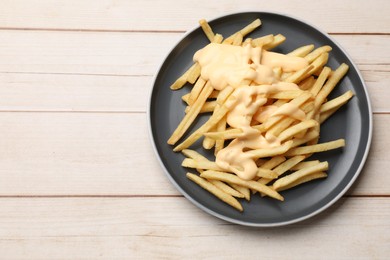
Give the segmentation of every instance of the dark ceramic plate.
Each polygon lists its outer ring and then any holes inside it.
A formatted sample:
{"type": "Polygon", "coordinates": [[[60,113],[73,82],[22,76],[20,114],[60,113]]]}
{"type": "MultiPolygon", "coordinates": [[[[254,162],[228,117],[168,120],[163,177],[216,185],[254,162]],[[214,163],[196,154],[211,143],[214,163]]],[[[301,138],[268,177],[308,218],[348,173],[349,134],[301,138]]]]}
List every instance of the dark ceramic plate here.
{"type": "MultiPolygon", "coordinates": [[[[290,190],[281,193],[286,201],[281,202],[268,198],[262,198],[257,195],[253,196],[250,202],[242,201],[244,212],[241,213],[222,202],[186,178],[185,174],[188,170],[181,167],[181,163],[184,157],[179,153],[174,153],[166,141],[184,116],[184,105],[180,97],[189,91],[189,85],[178,91],[172,91],[169,87],[172,82],[191,66],[193,54],[199,49],[208,44],[208,40],[199,27],[187,33],[172,50],[168,55],[156,75],[150,100],[148,115],[151,137],[156,153],[167,176],[176,187],[184,196],[201,209],[215,216],[230,222],[251,226],[279,226],[293,223],[306,219],[319,213],[337,201],[348,189],[356,179],[360,172],[366,159],[371,141],[372,129],[372,115],[370,103],[366,88],[358,70],[350,58],[340,46],[326,34],[320,31],[314,27],[294,18],[279,14],[263,12],[249,12],[226,15],[209,22],[215,32],[227,36],[235,32],[257,18],[262,19],[262,26],[249,36],[256,37],[272,33],[276,34],[280,33],[286,36],[287,41],[273,51],[286,53],[300,46],[313,43],[317,47],[323,45],[329,45],[333,48],[328,64],[333,69],[337,68],[343,62],[349,65],[350,69],[347,75],[332,93],[331,97],[339,95],[350,89],[356,94],[352,100],[322,125],[320,142],[345,138],[347,146],[343,149],[321,153],[314,157],[329,162],[328,178],[307,183],[290,190]]],[[[205,154],[199,141],[191,147],[205,154]]],[[[197,120],[195,128],[206,120],[206,115],[197,120]]],[[[206,153],[210,158],[211,153],[206,153]]],[[[189,130],[194,131],[194,127],[189,130]]]]}

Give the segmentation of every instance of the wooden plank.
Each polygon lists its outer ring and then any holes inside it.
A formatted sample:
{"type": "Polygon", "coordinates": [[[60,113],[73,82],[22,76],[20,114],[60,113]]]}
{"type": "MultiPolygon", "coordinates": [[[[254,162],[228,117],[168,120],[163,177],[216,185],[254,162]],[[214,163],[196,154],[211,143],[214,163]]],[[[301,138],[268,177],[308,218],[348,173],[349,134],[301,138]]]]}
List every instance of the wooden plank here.
{"type": "MultiPolygon", "coordinates": [[[[2,97],[0,104],[0,111],[75,111],[100,112],[104,111],[113,112],[146,112],[153,79],[153,76],[116,76],[92,75],[37,74],[0,73],[0,97],[2,97]]],[[[381,67],[386,66],[374,65],[361,65],[362,73],[367,85],[372,102],[373,112],[390,112],[390,94],[386,86],[390,85],[390,71],[383,71],[381,67]]]]}
{"type": "MultiPolygon", "coordinates": [[[[145,113],[30,113],[2,112],[0,116],[0,132],[3,136],[0,140],[0,196],[39,195],[179,195],[178,191],[170,183],[160,167],[155,156],[149,139],[145,113]]],[[[375,122],[373,143],[367,165],[361,175],[359,183],[350,193],[356,195],[390,195],[390,176],[386,170],[390,168],[387,152],[389,146],[390,134],[386,127],[390,124],[390,116],[386,114],[379,114],[374,116],[375,122]]]]}
{"type": "Polygon", "coordinates": [[[329,209],[313,218],[298,224],[280,228],[261,229],[245,227],[229,224],[205,213],[183,198],[67,198],[55,199],[27,198],[25,199],[0,199],[0,250],[4,259],[50,259],[65,258],[78,259],[105,258],[109,259],[128,258],[154,259],[158,258],[181,259],[196,256],[196,258],[241,259],[257,256],[267,259],[312,259],[324,255],[328,259],[352,258],[386,259],[390,253],[390,236],[389,232],[390,198],[350,198],[342,199],[329,209]]]}
{"type": "Polygon", "coordinates": [[[99,112],[103,111],[114,112],[145,112],[149,97],[152,85],[152,76],[116,76],[94,75],[40,74],[0,73],[0,80],[1,84],[0,89],[0,111],[76,111],[99,112]]]}
{"type": "MultiPolygon", "coordinates": [[[[47,31],[18,31],[0,30],[0,72],[60,73],[73,74],[138,75],[154,75],[168,52],[183,34],[179,33],[134,33],[112,32],[108,33],[90,32],[79,32],[73,31],[69,32],[47,31]]],[[[347,50],[357,64],[384,64],[388,64],[390,56],[387,46],[390,39],[390,35],[334,35],[335,39],[347,50]]]]}
{"type": "Polygon", "coordinates": [[[226,1],[221,0],[215,1],[199,0],[196,5],[189,5],[185,2],[172,0],[144,1],[137,0],[133,1],[120,0],[112,1],[65,1],[33,0],[28,2],[20,0],[3,0],[0,16],[0,26],[10,28],[38,28],[61,29],[116,30],[187,30],[195,26],[200,18],[210,19],[231,12],[264,10],[268,11],[281,12],[292,15],[316,25],[329,32],[365,32],[372,32],[389,33],[389,29],[385,25],[390,23],[390,19],[388,15],[389,2],[385,0],[367,1],[362,0],[356,1],[344,1],[330,0],[316,3],[308,0],[295,0],[286,2],[282,0],[266,1],[262,2],[260,7],[257,0],[246,0],[238,2],[231,0],[226,1]]]}

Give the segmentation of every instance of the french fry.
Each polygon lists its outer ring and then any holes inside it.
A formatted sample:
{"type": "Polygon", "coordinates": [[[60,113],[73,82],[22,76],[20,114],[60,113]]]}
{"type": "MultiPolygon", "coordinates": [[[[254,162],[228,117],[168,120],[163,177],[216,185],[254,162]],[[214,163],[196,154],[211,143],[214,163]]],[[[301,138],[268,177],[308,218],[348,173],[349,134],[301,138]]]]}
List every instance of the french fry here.
{"type": "MultiPolygon", "coordinates": [[[[285,161],[273,169],[273,173],[274,171],[277,175],[277,177],[283,174],[299,163],[306,158],[304,157],[306,156],[295,156],[285,161]]],[[[263,178],[259,180],[259,182],[265,185],[272,181],[275,178],[263,178]]]]}
{"type": "Polygon", "coordinates": [[[283,131],[279,136],[279,140],[282,142],[288,139],[292,138],[292,137],[300,132],[315,126],[318,125],[318,122],[314,120],[305,120],[283,131]]]}
{"type": "Polygon", "coordinates": [[[317,111],[324,101],[325,99],[334,88],[336,85],[348,71],[349,66],[344,63],[343,62],[330,77],[328,80],[319,92],[315,99],[315,111],[317,111]]]}
{"type": "Polygon", "coordinates": [[[291,148],[292,142],[291,140],[290,140],[279,146],[272,148],[256,149],[246,152],[247,155],[253,158],[261,158],[274,156],[279,155],[281,155],[285,153],[291,148]]]}
{"type": "Polygon", "coordinates": [[[249,188],[238,185],[232,183],[228,184],[233,188],[241,193],[247,201],[250,201],[250,192],[249,188]]]}
{"type": "Polygon", "coordinates": [[[304,92],[301,90],[289,90],[281,92],[270,94],[269,97],[269,98],[276,99],[292,99],[296,98],[302,94],[304,92]]]}
{"type": "Polygon", "coordinates": [[[265,163],[260,166],[265,169],[270,169],[270,170],[282,163],[287,159],[283,156],[274,156],[269,160],[265,162],[265,163]]]}
{"type": "Polygon", "coordinates": [[[316,172],[303,177],[281,188],[275,189],[278,191],[284,191],[292,188],[304,183],[314,180],[327,177],[327,174],[324,172],[316,172]]]}
{"type": "Polygon", "coordinates": [[[252,46],[255,47],[263,47],[261,46],[266,45],[272,43],[274,39],[274,35],[272,34],[268,34],[270,35],[261,36],[263,37],[256,38],[251,41],[252,46]]]}
{"type": "Polygon", "coordinates": [[[310,174],[317,172],[324,171],[328,169],[328,162],[322,162],[318,164],[304,169],[302,169],[297,171],[281,178],[274,182],[273,187],[275,190],[280,189],[287,186],[301,178],[310,174]]]}
{"type": "Polygon", "coordinates": [[[213,89],[211,85],[212,84],[206,84],[206,85],[203,89],[199,97],[190,109],[174,132],[168,140],[168,144],[174,145],[184,134],[188,129],[195,119],[199,113],[208,96],[210,95],[213,89]]]}
{"type": "Polygon", "coordinates": [[[234,41],[237,36],[241,38],[241,39],[248,34],[254,30],[261,25],[261,23],[260,19],[256,19],[248,25],[239,31],[233,34],[227,38],[222,42],[225,44],[233,44],[234,41]]]}
{"type": "Polygon", "coordinates": [[[337,140],[323,143],[319,144],[306,146],[293,148],[287,152],[286,151],[285,156],[292,156],[309,154],[331,150],[343,147],[345,146],[345,140],[343,139],[339,139],[337,140]]]}
{"type": "Polygon", "coordinates": [[[214,33],[212,30],[212,29],[208,23],[205,19],[201,19],[199,22],[200,25],[203,31],[211,43],[212,42],[213,42],[215,34],[214,33]]]}
{"type": "Polygon", "coordinates": [[[325,53],[329,52],[333,49],[330,46],[326,45],[324,46],[322,46],[316,49],[304,57],[309,63],[313,62],[314,60],[322,54],[325,53]]]}
{"type": "Polygon", "coordinates": [[[342,95],[327,102],[323,104],[320,108],[320,113],[323,113],[335,108],[343,105],[350,100],[353,96],[354,95],[352,91],[349,90],[342,95]]]}
{"type": "Polygon", "coordinates": [[[189,105],[193,105],[200,94],[202,90],[206,84],[206,82],[203,78],[199,78],[196,82],[191,91],[188,98],[187,104],[189,105]]]}
{"type": "Polygon", "coordinates": [[[277,34],[276,36],[275,34],[273,41],[269,43],[263,45],[263,49],[268,50],[272,49],[278,46],[283,43],[286,39],[286,37],[281,34],[277,34]]]}
{"type": "Polygon", "coordinates": [[[259,168],[258,169],[257,176],[260,177],[266,178],[273,179],[278,177],[278,174],[273,171],[269,169],[266,169],[261,167],[259,168]]]}
{"type": "Polygon", "coordinates": [[[225,116],[229,109],[225,106],[222,106],[218,111],[218,112],[213,114],[205,124],[204,124],[194,132],[184,141],[173,149],[173,151],[177,152],[187,148],[197,141],[201,136],[215,125],[225,116]]]}
{"type": "Polygon", "coordinates": [[[244,198],[244,195],[231,187],[223,182],[222,181],[214,180],[208,180],[209,182],[226,193],[234,197],[240,198],[244,198]]]}
{"type": "Polygon", "coordinates": [[[196,80],[197,80],[200,75],[200,65],[197,63],[195,63],[189,73],[187,77],[187,81],[191,84],[194,84],[196,80]]]}
{"type": "Polygon", "coordinates": [[[193,159],[197,161],[209,161],[208,159],[201,154],[194,150],[189,149],[185,149],[181,151],[186,157],[193,159]]]}
{"type": "MultiPolygon", "coordinates": [[[[170,89],[175,90],[177,90],[181,88],[187,83],[188,75],[189,75],[192,68],[193,67],[191,67],[181,75],[170,87],[170,89]]],[[[192,66],[196,66],[194,65],[196,64],[192,65],[192,66]]]]}
{"type": "Polygon", "coordinates": [[[230,205],[240,211],[243,211],[242,205],[232,196],[224,192],[209,182],[208,182],[204,179],[194,174],[188,173],[186,175],[188,179],[192,180],[194,182],[220,199],[226,203],[230,205]]]}
{"type": "MultiPolygon", "coordinates": [[[[215,109],[217,103],[215,102],[217,101],[209,101],[205,102],[201,108],[199,113],[204,113],[213,112],[215,109]]],[[[185,113],[188,113],[191,107],[189,106],[187,106],[185,110],[185,113]]]]}
{"type": "Polygon", "coordinates": [[[318,137],[319,136],[319,132],[316,130],[314,129],[307,132],[304,137],[300,138],[295,138],[292,140],[293,142],[291,146],[291,148],[297,147],[310,141],[318,137]]]}
{"type": "Polygon", "coordinates": [[[305,168],[315,165],[321,162],[318,160],[313,160],[311,161],[304,161],[297,164],[290,169],[294,171],[295,171],[305,168]]]}
{"type": "Polygon", "coordinates": [[[210,170],[223,171],[215,162],[203,160],[200,161],[189,158],[185,158],[182,162],[182,165],[183,167],[192,168],[206,170],[210,170]]]}
{"type": "Polygon", "coordinates": [[[274,190],[268,187],[267,186],[255,181],[247,181],[243,180],[237,176],[235,175],[223,172],[212,171],[208,170],[209,171],[204,171],[201,175],[201,177],[208,179],[213,179],[223,181],[227,183],[231,183],[249,188],[266,194],[271,197],[276,199],[282,201],[284,200],[282,196],[274,190]]]}
{"type": "Polygon", "coordinates": [[[331,70],[329,67],[324,67],[321,72],[315,83],[311,89],[310,92],[311,92],[313,96],[317,96],[318,93],[324,84],[330,74],[331,70]]]}
{"type": "Polygon", "coordinates": [[[286,54],[287,56],[304,57],[308,54],[314,49],[314,45],[312,44],[308,44],[310,45],[301,46],[287,54],[286,54]]]}
{"type": "Polygon", "coordinates": [[[309,73],[314,69],[314,66],[312,65],[310,65],[306,67],[293,73],[283,81],[293,83],[298,83],[310,75],[309,73]]]}
{"type": "MultiPolygon", "coordinates": [[[[224,139],[218,139],[220,140],[215,140],[215,150],[214,152],[215,156],[216,156],[218,152],[224,148],[224,139]]],[[[218,131],[224,131],[226,128],[226,117],[225,115],[218,123],[216,129],[218,131]]]]}
{"type": "Polygon", "coordinates": [[[329,117],[337,111],[341,106],[337,107],[336,107],[332,109],[322,113],[321,112],[319,120],[320,124],[321,124],[326,121],[329,117]]]}
{"type": "Polygon", "coordinates": [[[300,89],[303,90],[311,90],[311,89],[315,83],[316,81],[316,79],[312,76],[311,76],[307,78],[306,79],[301,81],[299,84],[300,89]]]}

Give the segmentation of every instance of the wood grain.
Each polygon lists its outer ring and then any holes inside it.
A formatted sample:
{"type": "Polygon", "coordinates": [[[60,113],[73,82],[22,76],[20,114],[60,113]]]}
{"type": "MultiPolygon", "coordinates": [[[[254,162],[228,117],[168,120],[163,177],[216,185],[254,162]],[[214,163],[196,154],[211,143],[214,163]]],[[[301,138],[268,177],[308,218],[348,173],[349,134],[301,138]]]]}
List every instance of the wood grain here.
{"type": "MultiPolygon", "coordinates": [[[[177,191],[168,181],[159,164],[153,152],[148,133],[145,113],[124,114],[118,113],[28,113],[2,112],[0,116],[0,131],[2,135],[0,143],[0,180],[0,195],[134,195],[179,195],[177,191]]],[[[374,116],[374,137],[369,159],[358,184],[351,192],[356,195],[390,195],[390,189],[388,183],[390,178],[386,171],[390,166],[386,152],[390,139],[386,126],[390,124],[390,116],[378,114],[374,116]]]]}
{"type": "MultiPolygon", "coordinates": [[[[2,98],[0,102],[0,111],[53,111],[86,112],[146,112],[153,82],[153,76],[121,76],[99,75],[77,75],[55,74],[13,73],[0,73],[0,81],[2,85],[0,89],[0,95],[2,98]]],[[[361,65],[360,68],[368,89],[369,94],[372,101],[372,105],[374,113],[390,113],[390,94],[386,86],[390,85],[390,79],[388,66],[376,65],[361,65]]]]}
{"type": "MultiPolygon", "coordinates": [[[[98,32],[28,31],[0,30],[0,72],[5,72],[78,74],[129,75],[154,75],[168,53],[183,35],[183,33],[148,33],[98,32]]],[[[389,52],[384,52],[390,39],[390,35],[334,35],[334,39],[344,47],[358,65],[384,65],[389,64],[390,56],[389,52]]]]}
{"type": "Polygon", "coordinates": [[[390,109],[389,28],[390,21],[388,0],[324,1],[294,0],[290,1],[222,0],[211,1],[199,0],[194,4],[178,0],[135,1],[119,0],[85,1],[35,0],[2,0],[0,15],[0,259],[181,259],[185,258],[238,259],[258,258],[273,259],[387,259],[389,255],[390,201],[388,148],[390,144],[390,109]],[[302,19],[329,33],[347,51],[358,66],[367,84],[375,115],[372,147],[366,165],[357,181],[344,197],[328,210],[309,220],[284,228],[256,229],[233,225],[206,214],[180,195],[164,174],[153,151],[148,134],[146,109],[153,78],[165,56],[183,35],[197,25],[200,18],[210,19],[227,13],[252,10],[282,12],[302,19]]]}
{"type": "Polygon", "coordinates": [[[389,33],[389,29],[386,25],[390,24],[390,19],[388,15],[389,4],[387,0],[368,1],[360,0],[351,2],[332,0],[318,2],[306,0],[295,0],[286,2],[282,0],[267,1],[245,0],[239,2],[232,0],[220,0],[214,1],[198,0],[196,5],[187,3],[183,1],[167,0],[147,1],[135,0],[131,1],[121,0],[86,1],[34,0],[29,1],[15,0],[3,0],[0,16],[0,25],[4,28],[64,29],[79,30],[126,30],[130,31],[141,30],[159,31],[164,30],[187,30],[194,27],[201,18],[211,19],[229,13],[243,11],[268,11],[279,12],[291,15],[317,25],[325,31],[341,33],[389,33]]]}
{"type": "Polygon", "coordinates": [[[352,198],[342,199],[329,209],[314,218],[296,225],[281,228],[265,229],[250,228],[229,224],[205,213],[183,198],[97,198],[91,199],[77,198],[49,199],[32,198],[34,199],[0,199],[0,250],[3,255],[9,255],[18,259],[49,259],[66,258],[70,259],[93,258],[163,258],[176,259],[189,258],[196,254],[196,258],[215,258],[226,259],[249,258],[257,255],[263,258],[282,259],[311,259],[324,257],[333,259],[352,258],[384,259],[389,253],[390,236],[389,232],[390,198],[352,198]]]}

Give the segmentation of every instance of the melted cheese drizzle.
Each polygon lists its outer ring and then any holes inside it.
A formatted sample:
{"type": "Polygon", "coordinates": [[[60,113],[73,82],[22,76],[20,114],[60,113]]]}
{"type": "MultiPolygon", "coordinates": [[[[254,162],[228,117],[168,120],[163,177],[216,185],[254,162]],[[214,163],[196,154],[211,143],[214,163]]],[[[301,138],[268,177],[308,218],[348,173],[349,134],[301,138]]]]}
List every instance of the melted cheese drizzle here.
{"type": "Polygon", "coordinates": [[[235,46],[215,43],[211,43],[195,53],[194,60],[201,65],[201,76],[204,80],[208,80],[215,89],[221,90],[228,86],[236,88],[225,104],[228,108],[227,123],[232,127],[241,129],[243,133],[241,137],[235,139],[227,146],[216,154],[216,164],[223,169],[234,173],[244,180],[251,180],[256,176],[258,169],[255,160],[244,153],[248,149],[259,149],[276,147],[282,145],[277,137],[267,134],[263,135],[257,130],[250,126],[253,119],[263,123],[269,116],[282,115],[289,116],[302,121],[305,117],[305,113],[297,107],[289,103],[279,106],[267,106],[267,95],[282,91],[299,89],[298,85],[291,83],[279,82],[279,78],[273,73],[273,68],[281,67],[283,71],[290,72],[305,68],[308,64],[305,59],[298,57],[292,57],[277,53],[263,50],[259,47],[254,48],[249,44],[242,46],[235,46]],[[247,81],[251,82],[250,86],[242,84],[247,81]]]}

